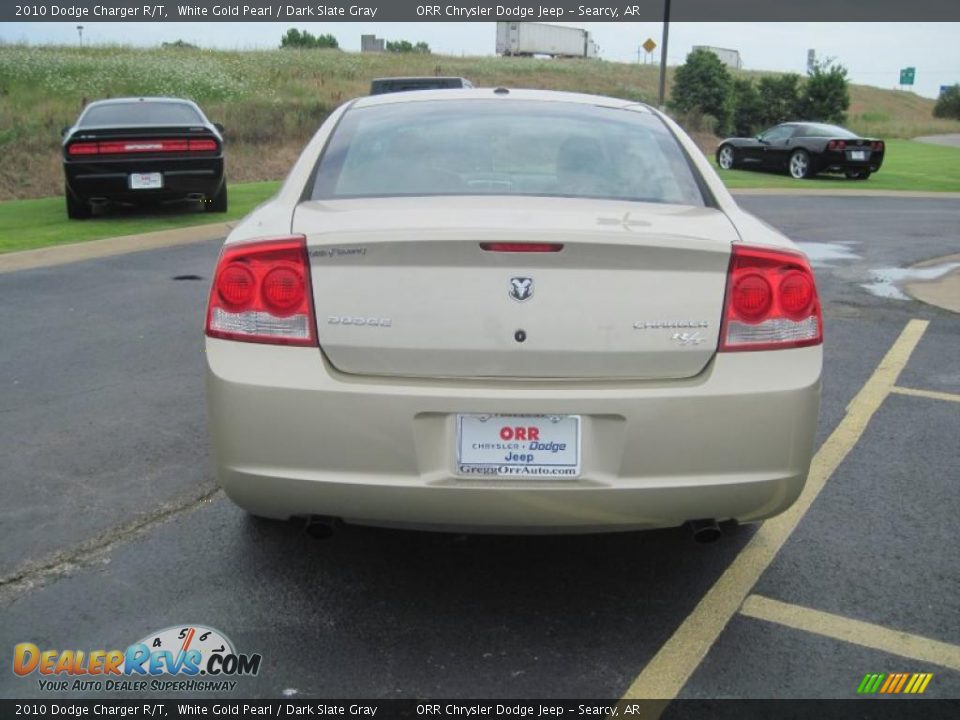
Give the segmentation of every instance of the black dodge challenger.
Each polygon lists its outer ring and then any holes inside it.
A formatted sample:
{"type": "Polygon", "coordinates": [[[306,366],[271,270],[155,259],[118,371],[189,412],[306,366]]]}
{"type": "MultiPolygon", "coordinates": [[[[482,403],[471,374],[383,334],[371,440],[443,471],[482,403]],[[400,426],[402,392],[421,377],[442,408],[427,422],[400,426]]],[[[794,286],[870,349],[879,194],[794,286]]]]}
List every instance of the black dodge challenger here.
{"type": "Polygon", "coordinates": [[[227,189],[224,172],[222,127],[211,123],[195,103],[177,98],[121,98],[91,102],[82,112],[73,126],[63,130],[63,157],[67,214],[71,219],[89,218],[94,206],[113,204],[141,205],[185,201],[201,201],[208,212],[223,212],[227,211],[227,189]]]}
{"type": "Polygon", "coordinates": [[[752,138],[729,138],[722,141],[716,152],[717,164],[724,169],[754,169],[786,171],[796,179],[808,178],[818,173],[842,173],[852,179],[865,180],[882,165],[886,145],[880,140],[861,137],[842,127],[822,123],[788,122],[775,126],[752,138]]]}

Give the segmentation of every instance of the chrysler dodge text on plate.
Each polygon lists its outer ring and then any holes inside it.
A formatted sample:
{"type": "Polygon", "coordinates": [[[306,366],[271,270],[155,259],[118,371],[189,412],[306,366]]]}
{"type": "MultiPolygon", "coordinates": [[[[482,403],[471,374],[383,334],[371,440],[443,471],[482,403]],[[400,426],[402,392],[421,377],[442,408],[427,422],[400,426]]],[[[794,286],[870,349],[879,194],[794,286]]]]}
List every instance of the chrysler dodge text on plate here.
{"type": "Polygon", "coordinates": [[[489,532],[584,532],[669,527],[691,522],[760,521],[791,506],[804,485],[812,453],[819,404],[823,329],[820,303],[809,262],[787,238],[738,208],[701,152],[673,121],[646,105],[605,97],[499,88],[393,93],[351,101],[335,111],[311,140],[277,194],[234,229],[221,250],[205,318],[209,416],[219,482],[232,500],[254,515],[282,519],[299,516],[374,525],[489,532]]]}

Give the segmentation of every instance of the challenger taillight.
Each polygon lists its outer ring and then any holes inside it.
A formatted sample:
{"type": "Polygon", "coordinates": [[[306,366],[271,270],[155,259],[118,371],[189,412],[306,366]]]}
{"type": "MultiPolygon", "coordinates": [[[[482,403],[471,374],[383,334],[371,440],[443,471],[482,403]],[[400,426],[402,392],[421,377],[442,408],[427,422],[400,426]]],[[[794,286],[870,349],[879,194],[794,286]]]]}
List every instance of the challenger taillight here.
{"type": "Polygon", "coordinates": [[[304,236],[227,245],[222,251],[211,288],[206,321],[206,334],[211,337],[259,343],[311,346],[317,345],[309,262],[304,236]]]}
{"type": "Polygon", "coordinates": [[[67,149],[68,156],[105,155],[141,154],[148,153],[175,153],[212,152],[217,151],[218,147],[216,140],[209,138],[163,138],[161,139],[145,139],[115,140],[95,142],[78,142],[70,144],[67,149]]]}
{"type": "Polygon", "coordinates": [[[820,344],[823,340],[822,313],[813,273],[805,256],[799,253],[776,249],[734,245],[728,272],[725,303],[720,333],[720,351],[765,350],[800,347],[820,344]]]}

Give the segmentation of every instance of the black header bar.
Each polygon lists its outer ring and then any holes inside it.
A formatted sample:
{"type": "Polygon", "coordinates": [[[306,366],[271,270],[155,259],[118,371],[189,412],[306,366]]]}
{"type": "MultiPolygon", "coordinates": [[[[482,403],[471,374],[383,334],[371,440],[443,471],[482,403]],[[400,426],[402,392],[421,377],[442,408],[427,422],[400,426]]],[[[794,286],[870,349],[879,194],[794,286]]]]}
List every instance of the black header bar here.
{"type": "MultiPolygon", "coordinates": [[[[224,21],[300,23],[313,22],[477,21],[598,22],[660,21],[663,15],[663,0],[625,0],[621,2],[606,0],[467,0],[426,3],[409,0],[328,0],[319,2],[314,0],[188,0],[181,2],[162,0],[90,0],[38,0],[18,2],[4,0],[0,5],[0,22],[125,22],[215,22],[224,21]]],[[[671,9],[671,21],[793,21],[860,22],[891,21],[915,22],[960,20],[960,2],[954,0],[766,0],[674,0],[671,9]]]]}

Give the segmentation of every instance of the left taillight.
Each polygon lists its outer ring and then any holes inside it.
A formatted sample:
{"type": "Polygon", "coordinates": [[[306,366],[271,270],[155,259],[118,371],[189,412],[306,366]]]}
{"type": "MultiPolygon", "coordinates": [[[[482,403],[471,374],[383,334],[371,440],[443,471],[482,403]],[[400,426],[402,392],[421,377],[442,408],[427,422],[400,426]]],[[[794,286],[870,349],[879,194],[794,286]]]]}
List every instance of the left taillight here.
{"type": "Polygon", "coordinates": [[[211,288],[207,313],[206,334],[210,337],[257,343],[310,346],[317,346],[315,318],[313,308],[309,260],[304,236],[297,236],[225,246],[221,253],[211,288]]]}
{"type": "Polygon", "coordinates": [[[725,352],[793,348],[821,344],[823,340],[823,318],[814,276],[806,257],[802,254],[778,249],[734,245],[728,274],[719,350],[725,352]]]}

